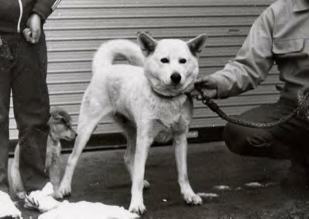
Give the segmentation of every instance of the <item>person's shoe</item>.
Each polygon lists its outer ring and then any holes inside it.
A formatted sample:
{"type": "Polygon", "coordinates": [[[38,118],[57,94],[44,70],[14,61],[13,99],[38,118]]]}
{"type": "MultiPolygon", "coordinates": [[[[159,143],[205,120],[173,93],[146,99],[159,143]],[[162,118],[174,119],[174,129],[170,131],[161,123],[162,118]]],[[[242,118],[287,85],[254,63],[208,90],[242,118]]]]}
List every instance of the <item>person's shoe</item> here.
{"type": "Polygon", "coordinates": [[[36,209],[40,211],[41,212],[45,212],[55,208],[59,206],[60,204],[60,202],[53,198],[52,195],[54,192],[52,184],[49,181],[44,187],[42,190],[39,190],[33,191],[28,195],[25,198],[24,208],[36,209]]]}
{"type": "Polygon", "coordinates": [[[20,211],[19,211],[10,197],[7,193],[0,191],[0,219],[5,218],[7,219],[10,218],[22,219],[22,216],[20,211]]]}

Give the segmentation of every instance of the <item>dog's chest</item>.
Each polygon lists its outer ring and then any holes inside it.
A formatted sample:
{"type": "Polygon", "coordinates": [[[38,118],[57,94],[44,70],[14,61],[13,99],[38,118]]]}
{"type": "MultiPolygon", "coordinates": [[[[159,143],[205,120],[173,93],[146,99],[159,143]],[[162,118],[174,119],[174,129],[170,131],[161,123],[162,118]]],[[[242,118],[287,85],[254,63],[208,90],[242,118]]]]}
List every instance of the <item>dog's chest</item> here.
{"type": "Polygon", "coordinates": [[[158,103],[152,105],[154,114],[153,121],[154,129],[157,130],[158,134],[156,137],[156,142],[165,142],[171,139],[175,133],[184,132],[186,131],[190,121],[190,108],[189,110],[190,105],[186,104],[186,98],[182,99],[182,98],[177,101],[167,101],[158,103]]]}
{"type": "Polygon", "coordinates": [[[172,128],[179,123],[181,123],[181,119],[183,115],[183,104],[178,102],[175,102],[171,103],[160,103],[152,105],[153,109],[154,118],[168,128],[172,128]]]}

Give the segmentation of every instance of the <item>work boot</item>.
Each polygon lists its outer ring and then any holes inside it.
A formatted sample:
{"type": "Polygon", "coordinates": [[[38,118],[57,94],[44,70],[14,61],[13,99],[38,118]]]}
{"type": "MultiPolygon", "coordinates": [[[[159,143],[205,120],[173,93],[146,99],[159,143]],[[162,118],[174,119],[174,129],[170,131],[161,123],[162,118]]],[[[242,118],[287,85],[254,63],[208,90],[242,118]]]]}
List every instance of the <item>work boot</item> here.
{"type": "Polygon", "coordinates": [[[309,176],[308,171],[303,164],[299,163],[300,162],[291,161],[291,165],[288,172],[287,176],[281,182],[281,186],[285,188],[291,189],[295,188],[296,189],[309,189],[309,176]]]}

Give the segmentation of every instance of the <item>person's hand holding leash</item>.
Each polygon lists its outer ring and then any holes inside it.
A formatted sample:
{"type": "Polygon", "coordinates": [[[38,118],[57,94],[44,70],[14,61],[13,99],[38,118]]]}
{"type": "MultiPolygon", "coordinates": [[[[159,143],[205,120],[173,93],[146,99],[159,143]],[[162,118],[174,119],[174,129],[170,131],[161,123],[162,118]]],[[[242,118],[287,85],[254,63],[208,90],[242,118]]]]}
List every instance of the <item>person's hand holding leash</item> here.
{"type": "Polygon", "coordinates": [[[26,40],[31,43],[34,44],[38,42],[41,36],[41,20],[40,16],[36,14],[32,14],[29,18],[27,22],[27,29],[26,27],[23,31],[23,34],[26,40]]]}
{"type": "MultiPolygon", "coordinates": [[[[195,88],[203,91],[204,95],[208,96],[210,98],[217,98],[218,94],[217,89],[218,87],[217,82],[211,75],[207,75],[202,77],[201,77],[196,80],[195,84],[195,88]]],[[[193,96],[198,96],[200,95],[198,91],[197,93],[197,90],[194,90],[192,93],[193,96]]]]}

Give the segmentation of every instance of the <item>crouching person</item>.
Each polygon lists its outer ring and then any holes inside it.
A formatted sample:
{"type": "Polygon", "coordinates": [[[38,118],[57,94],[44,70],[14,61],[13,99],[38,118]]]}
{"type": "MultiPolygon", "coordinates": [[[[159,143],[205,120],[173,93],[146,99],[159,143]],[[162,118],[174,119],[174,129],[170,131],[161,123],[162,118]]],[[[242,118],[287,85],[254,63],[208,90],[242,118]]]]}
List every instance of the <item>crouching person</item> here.
{"type": "Polygon", "coordinates": [[[9,121],[10,93],[12,92],[14,111],[16,121],[19,132],[20,154],[20,167],[21,175],[26,191],[30,192],[42,189],[49,180],[47,175],[44,170],[45,166],[46,142],[48,130],[47,124],[49,117],[49,99],[46,81],[47,63],[47,55],[45,38],[42,25],[53,10],[60,1],[56,0],[0,0],[0,218],[8,216],[16,217],[20,217],[20,213],[14,206],[8,194],[9,189],[7,173],[9,144],[9,121]]]}
{"type": "MultiPolygon", "coordinates": [[[[280,97],[277,103],[259,106],[243,113],[240,117],[249,120],[259,122],[268,122],[278,120],[291,112],[297,105],[297,92],[301,89],[309,86],[309,46],[308,42],[309,30],[309,1],[303,0],[278,0],[265,10],[257,19],[254,23],[243,45],[234,59],[227,63],[223,69],[213,74],[200,79],[197,85],[203,88],[205,93],[214,98],[224,98],[237,95],[246,91],[257,87],[265,78],[275,62],[278,66],[280,73],[280,80],[284,83],[280,93],[280,97]]],[[[273,128],[263,129],[259,129],[243,127],[228,123],[225,128],[224,133],[224,139],[228,148],[233,152],[244,156],[266,157],[278,159],[287,159],[291,160],[291,165],[290,170],[286,178],[282,181],[282,185],[289,186],[309,187],[309,122],[297,116],[286,122],[273,128]]]]}

